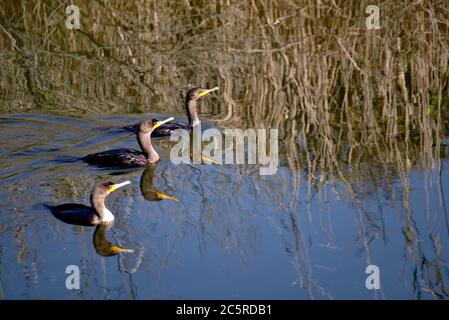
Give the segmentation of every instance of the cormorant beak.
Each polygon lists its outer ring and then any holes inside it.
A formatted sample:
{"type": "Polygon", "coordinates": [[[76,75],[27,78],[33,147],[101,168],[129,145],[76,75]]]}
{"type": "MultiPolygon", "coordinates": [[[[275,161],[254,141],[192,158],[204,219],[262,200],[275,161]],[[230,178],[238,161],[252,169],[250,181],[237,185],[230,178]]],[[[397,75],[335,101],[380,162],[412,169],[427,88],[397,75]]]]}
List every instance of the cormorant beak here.
{"type": "Polygon", "coordinates": [[[203,91],[202,91],[197,95],[200,97],[202,97],[210,93],[211,92],[218,90],[219,90],[219,89],[218,85],[217,87],[215,87],[211,89],[207,89],[203,91]]]}
{"type": "Polygon", "coordinates": [[[134,251],[134,249],[128,249],[113,245],[110,248],[111,251],[115,254],[122,253],[120,252],[133,253],[134,251]]]}
{"type": "Polygon", "coordinates": [[[110,193],[114,191],[123,186],[127,185],[131,183],[130,181],[126,181],[124,182],[112,185],[108,190],[108,193],[110,193]]]}
{"type": "Polygon", "coordinates": [[[174,117],[171,117],[165,120],[156,122],[153,126],[152,128],[153,130],[164,124],[173,120],[174,120],[174,117]]]}
{"type": "Polygon", "coordinates": [[[180,201],[176,198],[165,194],[164,193],[156,192],[158,198],[161,199],[166,199],[176,201],[180,201]]]}

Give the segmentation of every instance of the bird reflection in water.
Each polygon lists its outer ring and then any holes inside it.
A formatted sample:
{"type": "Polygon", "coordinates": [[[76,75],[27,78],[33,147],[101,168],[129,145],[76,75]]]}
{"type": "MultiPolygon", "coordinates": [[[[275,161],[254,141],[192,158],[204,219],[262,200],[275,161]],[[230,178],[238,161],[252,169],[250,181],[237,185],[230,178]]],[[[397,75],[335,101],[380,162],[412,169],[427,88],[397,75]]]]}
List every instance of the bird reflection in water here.
{"type": "Polygon", "coordinates": [[[99,255],[107,257],[108,256],[113,256],[123,252],[128,253],[133,253],[135,249],[128,249],[115,245],[108,241],[106,235],[107,231],[111,229],[113,222],[107,223],[102,223],[97,226],[93,235],[93,244],[96,251],[99,255]]]}
{"type": "Polygon", "coordinates": [[[154,186],[153,179],[155,167],[148,167],[143,171],[140,181],[140,187],[142,195],[146,201],[158,201],[166,199],[167,200],[180,201],[176,198],[158,191],[154,186]]]}

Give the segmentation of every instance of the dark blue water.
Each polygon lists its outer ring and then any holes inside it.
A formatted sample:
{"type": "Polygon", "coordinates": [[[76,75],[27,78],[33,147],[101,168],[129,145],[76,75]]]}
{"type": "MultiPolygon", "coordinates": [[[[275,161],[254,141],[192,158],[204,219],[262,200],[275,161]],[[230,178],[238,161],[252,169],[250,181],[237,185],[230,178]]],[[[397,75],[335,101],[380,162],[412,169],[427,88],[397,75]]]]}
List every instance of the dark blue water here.
{"type": "Polygon", "coordinates": [[[1,149],[0,179],[0,297],[8,299],[338,299],[421,299],[447,298],[449,230],[447,211],[449,178],[447,161],[424,166],[417,165],[404,172],[381,166],[368,168],[356,181],[329,171],[326,175],[315,174],[313,182],[304,170],[282,165],[275,175],[261,177],[257,166],[241,165],[173,165],[168,158],[170,143],[162,140],[155,144],[163,159],[154,168],[123,171],[99,169],[72,160],[88,153],[118,147],[138,148],[134,135],[118,130],[121,126],[138,122],[138,116],[118,116],[79,118],[19,114],[2,116],[0,120],[1,149]],[[94,185],[109,180],[115,182],[130,180],[132,184],[109,195],[105,203],[116,217],[114,225],[105,233],[106,240],[112,245],[135,250],[110,256],[99,255],[93,240],[95,228],[69,225],[55,219],[44,205],[72,202],[89,205],[89,192],[94,185]],[[79,290],[68,290],[65,285],[67,265],[77,265],[81,270],[79,290]],[[365,285],[367,265],[378,265],[380,272],[380,290],[368,290],[365,285]],[[151,194],[156,191],[175,197],[180,201],[165,200],[152,201],[151,194]]]}

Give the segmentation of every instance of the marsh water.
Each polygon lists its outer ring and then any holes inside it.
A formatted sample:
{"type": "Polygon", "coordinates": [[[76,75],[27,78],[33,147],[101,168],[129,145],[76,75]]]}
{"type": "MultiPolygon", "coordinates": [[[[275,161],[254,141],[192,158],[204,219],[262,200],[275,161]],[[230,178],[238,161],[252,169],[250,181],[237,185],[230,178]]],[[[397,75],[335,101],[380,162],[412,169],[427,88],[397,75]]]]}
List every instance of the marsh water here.
{"type": "Polygon", "coordinates": [[[0,4],[0,78],[0,299],[447,299],[449,275],[449,165],[448,30],[442,22],[447,2],[422,3],[404,8],[381,7],[389,15],[382,30],[365,32],[364,0],[358,6],[332,1],[320,7],[313,1],[279,3],[279,8],[259,1],[248,3],[218,1],[216,6],[188,1],[180,5],[139,2],[139,7],[121,2],[80,2],[82,17],[80,31],[66,29],[64,7],[57,2],[25,1],[23,6],[7,1],[0,4]],[[123,147],[139,149],[134,135],[122,128],[153,117],[173,116],[185,123],[184,99],[186,90],[194,86],[221,88],[198,102],[200,118],[207,124],[220,129],[279,128],[279,167],[275,175],[260,176],[259,165],[236,165],[174,164],[168,159],[173,142],[159,138],[153,142],[162,159],[153,167],[132,169],[96,168],[77,160],[88,153],[123,147]],[[129,179],[132,183],[107,196],[106,205],[116,216],[114,224],[100,228],[69,225],[55,218],[46,206],[67,203],[89,204],[91,187],[104,181],[121,182],[129,179]],[[68,290],[66,268],[72,264],[80,268],[80,289],[68,290]],[[371,290],[366,287],[367,266],[378,266],[380,289],[371,290]],[[408,32],[406,21],[400,30],[395,21],[410,18],[419,31],[408,32]],[[432,11],[439,29],[421,13],[432,11]],[[158,199],[162,193],[177,199],[158,199]],[[113,248],[126,248],[128,252],[116,252],[113,248]],[[428,41],[434,43],[434,50],[429,50],[428,41]]]}
{"type": "MultiPolygon", "coordinates": [[[[376,294],[365,288],[365,266],[372,264],[379,266],[381,273],[381,289],[377,295],[386,298],[416,298],[418,283],[437,290],[447,281],[446,264],[449,229],[445,204],[449,182],[447,162],[443,161],[441,170],[411,170],[407,176],[408,187],[387,168],[380,168],[366,175],[358,186],[366,196],[363,200],[354,200],[346,193],[342,184],[331,179],[318,190],[310,190],[302,173],[293,174],[287,165],[281,166],[276,175],[261,177],[255,166],[239,166],[175,165],[166,157],[153,168],[127,171],[90,168],[82,162],[72,162],[77,156],[111,147],[136,147],[135,136],[112,129],[141,118],[136,116],[68,117],[29,114],[1,116],[2,153],[1,182],[1,291],[4,298],[97,298],[101,299],[254,298],[375,298],[376,294]],[[110,243],[136,251],[104,257],[97,252],[93,240],[94,228],[68,225],[54,218],[43,203],[59,204],[69,202],[88,204],[90,188],[95,184],[107,180],[115,182],[130,180],[131,186],[108,196],[106,204],[116,216],[116,221],[105,237],[110,243]],[[81,270],[81,290],[67,290],[65,285],[67,265],[78,265],[81,270]],[[153,201],[147,193],[155,190],[177,198],[178,202],[169,200],[153,201]],[[404,199],[404,188],[409,188],[408,199],[404,199]]],[[[164,146],[156,143],[162,155],[164,146]]]]}

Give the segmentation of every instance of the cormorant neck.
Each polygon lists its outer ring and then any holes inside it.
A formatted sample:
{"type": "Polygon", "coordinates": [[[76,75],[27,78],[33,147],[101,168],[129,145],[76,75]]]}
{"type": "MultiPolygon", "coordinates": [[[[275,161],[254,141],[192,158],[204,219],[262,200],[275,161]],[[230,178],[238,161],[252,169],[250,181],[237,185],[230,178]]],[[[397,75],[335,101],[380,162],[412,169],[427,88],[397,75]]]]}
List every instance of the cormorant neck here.
{"type": "Polygon", "coordinates": [[[194,127],[200,124],[200,121],[197,114],[196,107],[196,100],[187,100],[186,102],[187,118],[188,116],[189,126],[190,128],[194,127]]]}
{"type": "Polygon", "coordinates": [[[142,151],[147,159],[150,163],[154,163],[158,161],[160,158],[158,154],[154,148],[153,147],[151,141],[150,134],[139,131],[137,135],[137,137],[138,143],[142,151]]]}
{"type": "Polygon", "coordinates": [[[154,191],[153,178],[154,169],[152,168],[150,169],[146,169],[143,173],[140,180],[140,186],[141,192],[144,198],[148,200],[151,199],[151,195],[155,193],[154,191]]]}
{"type": "Polygon", "coordinates": [[[114,217],[112,213],[107,209],[104,202],[104,198],[95,197],[94,193],[91,196],[91,204],[94,209],[98,215],[101,222],[113,221],[114,217]]]}

